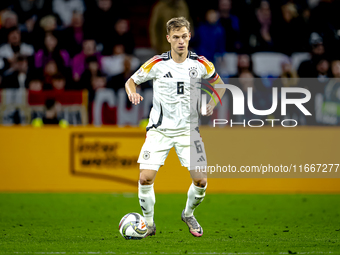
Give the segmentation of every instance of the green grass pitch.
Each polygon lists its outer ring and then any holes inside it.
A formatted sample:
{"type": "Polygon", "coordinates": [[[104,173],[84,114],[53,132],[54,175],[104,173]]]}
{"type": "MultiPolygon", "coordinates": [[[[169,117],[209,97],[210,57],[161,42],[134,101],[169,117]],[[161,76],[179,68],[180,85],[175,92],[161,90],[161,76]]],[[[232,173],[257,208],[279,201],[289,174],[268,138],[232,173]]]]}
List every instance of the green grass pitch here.
{"type": "Polygon", "coordinates": [[[156,236],[150,237],[140,240],[125,240],[118,231],[118,225],[121,217],[130,212],[141,212],[136,194],[60,194],[56,193],[42,194],[23,194],[1,193],[0,198],[0,254],[147,254],[333,254],[340,254],[340,195],[265,195],[207,194],[205,199],[195,212],[196,217],[204,229],[204,235],[200,238],[195,238],[190,234],[186,225],[179,219],[186,200],[186,194],[156,194],[155,217],[157,228],[156,236]]]}

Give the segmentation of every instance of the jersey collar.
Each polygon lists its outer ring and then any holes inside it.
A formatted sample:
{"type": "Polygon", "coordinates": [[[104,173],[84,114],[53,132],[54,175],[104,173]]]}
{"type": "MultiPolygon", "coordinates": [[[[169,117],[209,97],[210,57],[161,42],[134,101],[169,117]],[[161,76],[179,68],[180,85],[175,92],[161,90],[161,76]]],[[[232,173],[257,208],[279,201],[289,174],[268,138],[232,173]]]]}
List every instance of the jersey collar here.
{"type": "MultiPolygon", "coordinates": [[[[167,52],[169,60],[170,59],[172,59],[171,52],[171,50],[167,52]]],[[[187,58],[190,58],[191,54],[192,53],[188,50],[187,58]]]]}

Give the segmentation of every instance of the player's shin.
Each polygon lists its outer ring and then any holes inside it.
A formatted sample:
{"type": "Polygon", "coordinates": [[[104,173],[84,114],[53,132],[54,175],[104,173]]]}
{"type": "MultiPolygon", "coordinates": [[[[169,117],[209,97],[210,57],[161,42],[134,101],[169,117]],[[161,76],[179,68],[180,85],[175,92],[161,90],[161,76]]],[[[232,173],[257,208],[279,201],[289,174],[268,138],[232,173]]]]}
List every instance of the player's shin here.
{"type": "Polygon", "coordinates": [[[207,185],[204,187],[203,188],[201,187],[196,186],[192,183],[188,191],[188,195],[185,209],[184,213],[185,217],[189,217],[192,216],[195,209],[203,200],[205,196],[205,192],[207,185]]]}
{"type": "Polygon", "coordinates": [[[141,185],[138,181],[139,186],[138,187],[138,193],[139,201],[144,217],[150,227],[153,225],[154,209],[155,200],[155,196],[153,184],[149,185],[141,185]]]}

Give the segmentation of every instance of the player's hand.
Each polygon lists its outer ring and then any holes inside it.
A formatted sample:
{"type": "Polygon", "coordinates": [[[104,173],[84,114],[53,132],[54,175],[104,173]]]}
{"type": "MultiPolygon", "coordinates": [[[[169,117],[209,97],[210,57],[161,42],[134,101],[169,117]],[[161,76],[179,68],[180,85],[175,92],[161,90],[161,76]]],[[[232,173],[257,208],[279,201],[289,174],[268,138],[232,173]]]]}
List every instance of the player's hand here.
{"type": "Polygon", "coordinates": [[[141,100],[142,102],[144,98],[140,95],[137,93],[130,93],[128,96],[128,97],[131,103],[135,105],[140,104],[141,100]]]}
{"type": "Polygon", "coordinates": [[[201,115],[206,116],[211,116],[213,113],[213,107],[211,105],[207,104],[206,109],[206,114],[202,115],[204,114],[201,115]]]}

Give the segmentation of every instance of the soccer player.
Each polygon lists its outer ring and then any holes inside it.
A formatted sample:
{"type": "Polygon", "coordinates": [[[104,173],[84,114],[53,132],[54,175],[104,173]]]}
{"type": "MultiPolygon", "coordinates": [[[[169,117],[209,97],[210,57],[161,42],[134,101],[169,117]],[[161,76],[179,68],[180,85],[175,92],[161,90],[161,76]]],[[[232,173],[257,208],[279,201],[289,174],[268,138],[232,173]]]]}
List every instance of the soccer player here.
{"type": "MultiPolygon", "coordinates": [[[[167,40],[170,44],[171,50],[161,55],[156,55],[145,63],[141,67],[125,84],[126,92],[130,101],[137,106],[144,98],[136,92],[136,86],[149,80],[153,80],[153,105],[146,130],[147,130],[146,139],[139,156],[140,170],[138,193],[140,205],[148,225],[147,237],[156,234],[156,226],[154,222],[154,213],[155,195],[153,185],[158,169],[162,166],[171,148],[174,147],[182,165],[188,168],[193,182],[189,188],[186,206],[182,213],[181,218],[188,226],[192,235],[199,237],[203,235],[203,229],[193,215],[194,210],[204,199],[207,182],[206,173],[198,171],[196,167],[200,169],[207,165],[204,146],[198,130],[199,109],[192,107],[190,94],[194,94],[191,84],[191,79],[208,79],[211,85],[224,83],[215,71],[214,65],[204,57],[187,50],[191,36],[190,31],[190,23],[183,17],[169,19],[166,25],[167,33],[167,40]]],[[[212,115],[215,104],[211,99],[205,110],[207,116],[212,115]]],[[[226,89],[216,89],[217,94],[222,97],[226,89]]],[[[213,97],[218,97],[214,93],[213,97]]]]}

